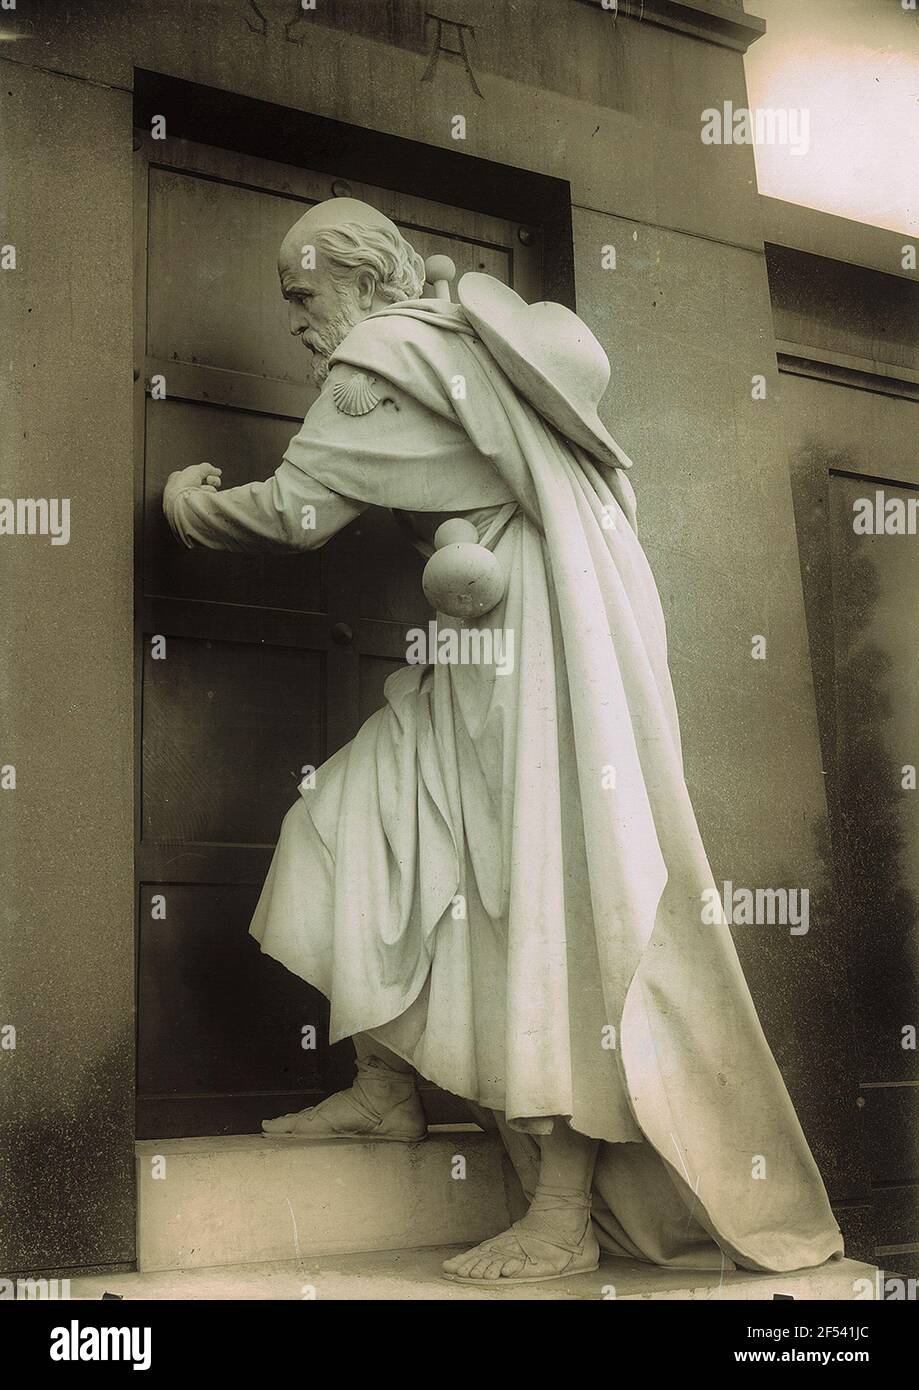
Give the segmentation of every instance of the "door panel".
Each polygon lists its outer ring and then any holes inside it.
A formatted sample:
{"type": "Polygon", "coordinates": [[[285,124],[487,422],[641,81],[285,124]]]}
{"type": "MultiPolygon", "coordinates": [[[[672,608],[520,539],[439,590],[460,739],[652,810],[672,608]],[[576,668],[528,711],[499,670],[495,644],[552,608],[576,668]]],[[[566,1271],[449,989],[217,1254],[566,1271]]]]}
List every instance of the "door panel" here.
{"type": "Polygon", "coordinates": [[[151,404],[147,419],[145,493],[144,582],[145,593],[218,602],[279,607],[309,611],[322,611],[319,553],[300,556],[246,554],[194,549],[175,543],[161,507],[162,489],[169,474],[188,460],[213,462],[221,467],[224,488],[270,477],[277,467],[297,422],[285,418],[168,399],[151,404]]]}
{"type": "Polygon", "coordinates": [[[290,648],[169,636],[166,659],[145,658],[145,708],[142,795],[144,837],[167,842],[268,843],[275,839],[281,818],[296,797],[303,765],[318,766],[324,755],[323,698],[325,684],[323,654],[290,648]]]}
{"type": "Polygon", "coordinates": [[[419,600],[423,559],[407,538],[405,531],[386,510],[374,508],[360,516],[337,540],[337,559],[350,573],[361,617],[393,626],[400,649],[404,651],[403,628],[424,618],[426,622],[432,615],[419,600]]]}
{"type": "MultiPolygon", "coordinates": [[[[383,701],[383,682],[404,661],[407,627],[426,624],[431,616],[420,590],[421,559],[389,512],[373,507],[314,556],[277,557],[187,549],[173,539],[162,515],[162,486],[171,470],[205,460],[222,467],[224,487],[270,476],[315,396],[302,346],[290,337],[275,272],[277,248],[289,225],[314,202],[333,195],[328,177],[207,147],[146,140],[137,156],[137,363],[147,387],[138,424],[138,888],[138,1132],[141,1137],[253,1131],[263,1116],[312,1103],[348,1081],[353,1053],[349,1043],[328,1047],[328,1003],[313,989],[261,954],[247,930],[282,818],[294,800],[303,767],[322,764],[383,701]],[[150,395],[154,376],[165,377],[166,399],[150,395]],[[303,1049],[303,1028],[316,1028],[317,1046],[303,1049]]],[[[350,193],[373,203],[395,220],[423,256],[446,252],[464,270],[487,270],[530,299],[539,298],[539,246],[522,247],[511,223],[353,182],[350,193]]],[[[461,1113],[430,1087],[425,1104],[434,1120],[461,1113]]]]}
{"type": "Polygon", "coordinates": [[[301,384],[304,378],[303,347],[287,333],[287,311],[278,291],[276,263],[279,242],[301,209],[289,199],[235,184],[155,168],[150,171],[148,226],[149,244],[148,348],[152,355],[301,384]]]}
{"type": "MultiPolygon", "coordinates": [[[[319,197],[298,202],[231,183],[153,168],[150,180],[149,225],[150,238],[149,281],[157,290],[148,300],[149,350],[154,357],[222,368],[299,384],[303,381],[303,348],[287,331],[287,311],[278,291],[276,263],[278,246],[292,222],[319,197]],[[202,251],[189,294],[188,253],[195,247],[202,251]]],[[[448,253],[456,263],[458,276],[475,269],[509,281],[512,251],[448,235],[394,217],[421,256],[448,253]]],[[[383,200],[367,189],[370,201],[382,206],[383,200]]]]}
{"type": "Polygon", "coordinates": [[[310,1096],[347,1083],[354,1055],[349,1043],[304,1049],[302,1028],[313,1026],[322,1040],[327,1029],[327,1012],[320,996],[275,962],[262,955],[247,929],[260,890],[257,885],[170,885],[167,922],[150,922],[142,890],[139,951],[144,964],[139,981],[138,1093],[144,1098],[141,1113],[151,1134],[245,1132],[257,1129],[261,1118],[309,1103],[310,1096]]]}
{"type": "MultiPolygon", "coordinates": [[[[851,993],[862,1000],[862,1077],[870,1109],[879,1110],[886,1097],[870,1096],[873,1081],[895,1089],[900,1083],[915,1087],[915,1053],[903,1044],[902,1028],[914,1017],[919,956],[919,806],[908,773],[919,764],[919,655],[914,622],[903,619],[919,612],[919,558],[915,535],[855,535],[853,528],[854,504],[881,491],[885,499],[916,507],[918,489],[881,479],[835,473],[829,477],[833,598],[839,829],[850,918],[858,924],[850,981],[851,993]]],[[[919,1125],[905,1126],[915,1154],[908,1168],[910,1178],[919,1178],[919,1125]]],[[[888,1145],[896,1127],[877,1127],[888,1145]]],[[[890,1159],[875,1151],[873,1163],[890,1159]]]]}

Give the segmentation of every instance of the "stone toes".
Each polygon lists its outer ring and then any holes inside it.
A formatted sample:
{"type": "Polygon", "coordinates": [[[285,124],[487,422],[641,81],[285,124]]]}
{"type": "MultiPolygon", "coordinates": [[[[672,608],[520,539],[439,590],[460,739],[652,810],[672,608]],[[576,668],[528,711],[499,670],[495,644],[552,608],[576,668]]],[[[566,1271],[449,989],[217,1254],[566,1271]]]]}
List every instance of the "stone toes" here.
{"type": "Polygon", "coordinates": [[[501,1242],[484,1244],[444,1261],[442,1267],[444,1273],[467,1279],[498,1281],[503,1277],[512,1277],[521,1273],[526,1262],[520,1256],[511,1254],[506,1247],[502,1248],[501,1242]]]}
{"type": "Polygon", "coordinates": [[[464,1277],[468,1277],[470,1271],[480,1258],[480,1252],[474,1250],[455,1256],[444,1264],[444,1271],[464,1277]]]}

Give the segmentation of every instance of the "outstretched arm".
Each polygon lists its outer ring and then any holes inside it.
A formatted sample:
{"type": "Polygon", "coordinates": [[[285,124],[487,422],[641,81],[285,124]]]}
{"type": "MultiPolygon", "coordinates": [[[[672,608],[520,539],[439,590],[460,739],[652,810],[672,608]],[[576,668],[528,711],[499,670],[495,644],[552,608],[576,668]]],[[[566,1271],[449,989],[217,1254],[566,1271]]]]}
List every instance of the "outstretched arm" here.
{"type": "Polygon", "coordinates": [[[291,553],[318,548],[363,511],[368,504],[342,497],[285,459],[270,479],[219,492],[221,470],[210,464],[198,464],[169,475],[163,495],[163,510],[175,535],[189,547],[199,545],[213,549],[236,550],[271,550],[291,553]]]}

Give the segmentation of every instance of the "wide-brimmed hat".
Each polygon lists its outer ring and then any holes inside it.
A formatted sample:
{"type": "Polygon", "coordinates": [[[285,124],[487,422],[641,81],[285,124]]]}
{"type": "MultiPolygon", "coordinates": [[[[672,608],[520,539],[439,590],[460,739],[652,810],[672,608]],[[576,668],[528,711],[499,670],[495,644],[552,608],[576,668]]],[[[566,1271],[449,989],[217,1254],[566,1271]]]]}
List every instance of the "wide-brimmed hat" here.
{"type": "Polygon", "coordinates": [[[597,338],[578,316],[561,304],[546,301],[528,305],[514,290],[488,274],[469,272],[460,279],[457,291],[460,303],[477,334],[513,384],[544,418],[566,437],[609,466],[631,467],[631,461],[601,422],[596,409],[610,382],[609,360],[597,338]]]}

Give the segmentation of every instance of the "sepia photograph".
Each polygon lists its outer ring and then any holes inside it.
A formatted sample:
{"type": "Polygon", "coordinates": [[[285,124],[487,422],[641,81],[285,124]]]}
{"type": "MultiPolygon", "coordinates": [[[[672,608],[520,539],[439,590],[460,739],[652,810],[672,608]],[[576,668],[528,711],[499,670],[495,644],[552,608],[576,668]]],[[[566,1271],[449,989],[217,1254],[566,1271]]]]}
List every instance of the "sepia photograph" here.
{"type": "Polygon", "coordinates": [[[477,1305],[621,1303],[602,1318],[623,1337],[660,1339],[659,1371],[687,1336],[707,1340],[712,1370],[759,1362],[881,1365],[919,1287],[919,0],[0,0],[0,1298],[27,1365],[120,1362],[124,1370],[195,1369],[168,1341],[194,1304],[232,1373],[234,1304],[282,1344],[315,1323],[288,1303],[477,1305]]]}

